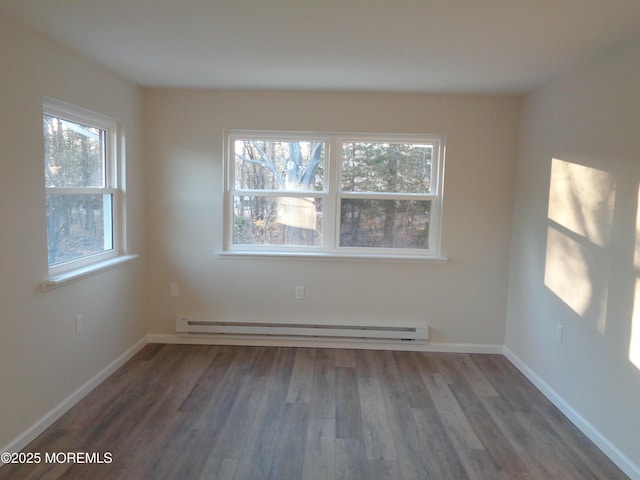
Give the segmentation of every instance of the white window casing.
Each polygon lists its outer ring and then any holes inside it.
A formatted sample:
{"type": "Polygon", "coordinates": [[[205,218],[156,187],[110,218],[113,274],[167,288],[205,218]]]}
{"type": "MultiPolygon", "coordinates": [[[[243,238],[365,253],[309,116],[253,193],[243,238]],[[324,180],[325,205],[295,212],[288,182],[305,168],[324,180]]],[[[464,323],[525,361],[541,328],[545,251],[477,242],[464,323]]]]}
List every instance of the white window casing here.
{"type": "Polygon", "coordinates": [[[444,173],[445,136],[437,135],[248,131],[232,130],[224,133],[224,219],[222,256],[253,255],[284,257],[300,257],[426,260],[436,262],[446,261],[441,252],[441,234],[444,173]],[[320,149],[323,153],[322,161],[316,166],[318,155],[314,156],[320,149]]]}
{"type": "Polygon", "coordinates": [[[124,215],[122,158],[123,152],[121,127],[115,119],[53,99],[44,97],[43,102],[43,121],[45,132],[45,149],[54,140],[54,133],[46,129],[55,123],[57,139],[62,137],[63,146],[57,146],[55,151],[45,150],[45,187],[47,201],[55,205],[67,205],[58,209],[65,213],[58,212],[55,207],[47,204],[47,231],[49,256],[49,277],[43,284],[44,289],[74,278],[121,263],[136,256],[126,255],[123,223],[124,215]],[[83,223],[92,227],[96,234],[89,247],[77,246],[83,242],[83,232],[74,232],[82,228],[83,223]],[[90,154],[83,155],[79,160],[78,150],[88,143],[93,150],[93,163],[99,154],[102,164],[95,168],[88,166],[90,154]],[[80,174],[60,173],[66,170],[82,168],[84,177],[94,175],[100,179],[83,181],[80,174]],[[87,142],[81,147],[76,146],[82,139],[87,142]],[[57,133],[61,125],[66,133],[57,133]],[[64,160],[64,155],[74,160],[64,160]],[[66,174],[71,180],[61,178],[66,174]],[[60,232],[65,232],[65,236],[60,238],[60,232]]]}

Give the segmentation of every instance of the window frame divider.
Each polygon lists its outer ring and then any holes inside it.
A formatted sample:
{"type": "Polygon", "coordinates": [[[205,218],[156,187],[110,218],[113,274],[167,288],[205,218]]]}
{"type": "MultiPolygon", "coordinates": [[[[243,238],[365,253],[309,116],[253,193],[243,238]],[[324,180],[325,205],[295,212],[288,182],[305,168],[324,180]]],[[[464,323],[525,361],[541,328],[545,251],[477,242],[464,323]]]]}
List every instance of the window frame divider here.
{"type": "Polygon", "coordinates": [[[301,258],[307,255],[315,258],[404,259],[423,259],[432,263],[445,263],[446,259],[441,252],[442,222],[446,136],[441,134],[403,134],[285,131],[233,130],[223,131],[223,233],[222,250],[216,254],[222,257],[237,257],[264,256],[301,258]],[[340,182],[342,168],[341,145],[346,142],[414,143],[432,146],[430,187],[428,192],[411,193],[399,192],[363,192],[341,191],[340,182]],[[321,141],[325,143],[323,190],[263,190],[235,188],[235,158],[234,141],[241,140],[303,141],[314,142],[321,141]],[[298,198],[310,197],[323,198],[321,246],[252,244],[233,244],[233,196],[293,197],[298,198]],[[430,201],[428,249],[421,249],[385,247],[340,247],[340,201],[346,198],[411,201],[430,201]]]}

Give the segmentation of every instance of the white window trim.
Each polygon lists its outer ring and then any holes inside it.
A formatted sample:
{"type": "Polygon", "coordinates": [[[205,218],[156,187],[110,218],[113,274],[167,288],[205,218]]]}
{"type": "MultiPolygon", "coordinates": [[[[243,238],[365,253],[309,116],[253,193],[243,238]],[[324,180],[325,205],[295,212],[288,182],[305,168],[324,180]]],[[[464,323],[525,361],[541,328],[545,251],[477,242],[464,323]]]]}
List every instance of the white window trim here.
{"type": "Polygon", "coordinates": [[[132,261],[140,256],[136,254],[130,254],[128,255],[122,255],[88,265],[84,267],[79,267],[59,274],[51,275],[41,283],[40,288],[45,291],[61,286],[76,280],[104,271],[111,269],[117,266],[132,261]]]}
{"type": "Polygon", "coordinates": [[[131,260],[138,256],[127,254],[124,228],[125,210],[123,190],[124,184],[124,148],[123,130],[121,124],[115,119],[71,104],[47,97],[43,97],[43,115],[50,115],[70,121],[102,129],[106,132],[105,137],[106,160],[105,171],[105,187],[97,188],[59,188],[45,187],[45,191],[58,194],[73,193],[110,194],[112,199],[111,220],[112,248],[106,251],[49,266],[47,279],[42,282],[41,287],[45,290],[100,271],[108,269],[131,260]]]}
{"type": "MultiPolygon", "coordinates": [[[[223,233],[222,250],[215,253],[219,258],[261,258],[294,259],[374,260],[407,262],[446,263],[448,259],[441,254],[442,213],[445,153],[445,136],[430,134],[391,134],[263,131],[245,130],[224,130],[224,194],[223,233]],[[322,246],[293,246],[233,244],[233,231],[231,227],[233,219],[234,173],[235,160],[233,155],[234,141],[240,138],[252,138],[264,140],[297,140],[326,142],[324,191],[284,192],[287,197],[317,197],[323,199],[323,213],[322,246]],[[346,141],[383,141],[393,143],[426,143],[434,146],[431,179],[431,191],[427,194],[375,193],[341,192],[338,185],[341,172],[340,144],[346,141]],[[429,250],[361,247],[340,247],[338,243],[340,223],[337,207],[341,198],[386,198],[432,201],[429,234],[429,250]]],[[[260,191],[256,193],[262,196],[282,196],[282,191],[260,191]]],[[[252,194],[250,190],[242,190],[243,194],[252,194]]]]}

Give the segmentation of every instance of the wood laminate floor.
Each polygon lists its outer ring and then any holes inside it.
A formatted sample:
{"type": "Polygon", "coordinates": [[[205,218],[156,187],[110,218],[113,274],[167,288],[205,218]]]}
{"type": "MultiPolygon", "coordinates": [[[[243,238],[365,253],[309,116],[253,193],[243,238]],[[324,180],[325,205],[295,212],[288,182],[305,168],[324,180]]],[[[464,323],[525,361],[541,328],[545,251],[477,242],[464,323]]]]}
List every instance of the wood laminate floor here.
{"type": "Polygon", "coordinates": [[[418,479],[499,479],[617,479],[628,478],[502,356],[302,348],[161,345],[151,343],[68,412],[23,451],[41,454],[42,463],[29,465],[6,465],[0,469],[0,479],[245,479],[249,480],[418,479]],[[112,463],[44,462],[46,454],[84,452],[112,463]]]}

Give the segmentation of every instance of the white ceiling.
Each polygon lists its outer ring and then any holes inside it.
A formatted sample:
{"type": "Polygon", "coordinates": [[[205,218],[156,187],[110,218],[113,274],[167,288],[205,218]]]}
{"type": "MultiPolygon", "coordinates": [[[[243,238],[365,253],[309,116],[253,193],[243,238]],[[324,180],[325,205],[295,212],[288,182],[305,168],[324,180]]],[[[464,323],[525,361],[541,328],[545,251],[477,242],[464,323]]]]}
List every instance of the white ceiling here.
{"type": "Polygon", "coordinates": [[[0,0],[0,12],[65,44],[139,84],[154,87],[168,87],[443,92],[516,93],[526,92],[560,75],[569,68],[640,37],[640,0],[0,0]]]}

